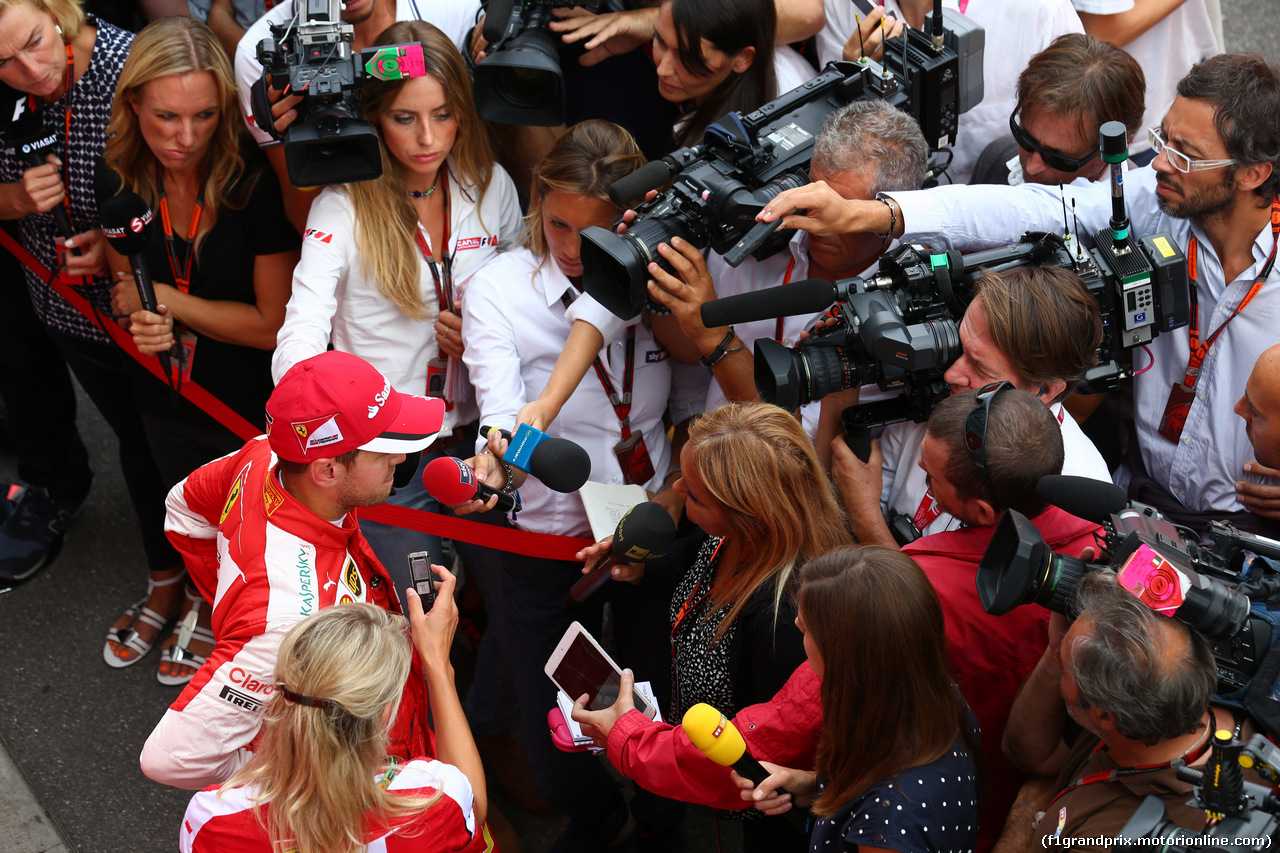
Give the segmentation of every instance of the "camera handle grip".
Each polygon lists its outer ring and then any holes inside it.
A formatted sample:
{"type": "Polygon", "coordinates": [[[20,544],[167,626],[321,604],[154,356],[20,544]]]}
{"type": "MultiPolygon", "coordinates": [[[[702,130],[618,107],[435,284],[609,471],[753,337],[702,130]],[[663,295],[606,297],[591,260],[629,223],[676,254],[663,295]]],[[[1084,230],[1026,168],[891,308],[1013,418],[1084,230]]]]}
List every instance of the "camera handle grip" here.
{"type": "Polygon", "coordinates": [[[868,463],[871,451],[871,428],[866,426],[850,427],[846,425],[844,435],[845,443],[863,463],[868,463]]]}

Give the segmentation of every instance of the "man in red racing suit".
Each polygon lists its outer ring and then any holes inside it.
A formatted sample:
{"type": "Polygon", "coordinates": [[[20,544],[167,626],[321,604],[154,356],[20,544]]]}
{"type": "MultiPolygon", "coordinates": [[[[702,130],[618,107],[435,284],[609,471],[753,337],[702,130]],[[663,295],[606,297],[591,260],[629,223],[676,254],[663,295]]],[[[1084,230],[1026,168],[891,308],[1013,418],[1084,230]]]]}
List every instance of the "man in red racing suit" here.
{"type": "MultiPolygon", "coordinates": [[[[269,434],[249,441],[242,450],[199,468],[169,493],[166,533],[182,554],[192,581],[212,607],[214,650],[150,735],[141,754],[141,767],[148,777],[171,786],[196,789],[223,782],[247,761],[260,728],[260,709],[274,689],[274,664],[279,643],[292,625],[323,608],[348,602],[371,602],[400,613],[389,575],[358,530],[355,507],[376,505],[386,498],[396,463],[428,445],[442,425],[443,402],[397,393],[375,369],[353,356],[333,350],[294,366],[279,384],[268,403],[269,434]]],[[[388,753],[407,760],[435,754],[434,736],[427,724],[428,706],[422,665],[416,655],[391,733],[388,753]]]]}

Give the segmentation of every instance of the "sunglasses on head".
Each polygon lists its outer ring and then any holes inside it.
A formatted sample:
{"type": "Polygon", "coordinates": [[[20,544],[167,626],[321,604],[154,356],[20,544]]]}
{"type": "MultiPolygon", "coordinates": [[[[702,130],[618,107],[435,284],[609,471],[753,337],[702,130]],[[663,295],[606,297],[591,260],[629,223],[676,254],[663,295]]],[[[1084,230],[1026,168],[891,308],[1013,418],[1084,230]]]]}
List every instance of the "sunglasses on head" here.
{"type": "Polygon", "coordinates": [[[985,441],[991,403],[1000,391],[1014,387],[1008,380],[997,383],[988,384],[977,392],[975,407],[966,418],[964,432],[965,445],[973,461],[983,472],[991,489],[992,498],[998,502],[996,489],[988,468],[985,451],[985,441]]]}
{"type": "Polygon", "coordinates": [[[1009,123],[1012,134],[1016,142],[1022,149],[1039,154],[1048,166],[1058,171],[1073,172],[1081,168],[1096,158],[1100,152],[1096,149],[1083,158],[1071,158],[1043,146],[1020,126],[1017,121],[1018,107],[1010,116],[1009,123]]]}

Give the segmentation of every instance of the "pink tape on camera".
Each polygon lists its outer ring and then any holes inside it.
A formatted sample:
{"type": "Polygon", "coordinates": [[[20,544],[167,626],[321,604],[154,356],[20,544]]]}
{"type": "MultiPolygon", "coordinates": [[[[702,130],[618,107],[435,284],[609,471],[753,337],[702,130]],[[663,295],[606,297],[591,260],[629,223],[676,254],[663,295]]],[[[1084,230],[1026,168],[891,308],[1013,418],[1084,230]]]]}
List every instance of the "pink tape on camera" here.
{"type": "Polygon", "coordinates": [[[1186,593],[1191,584],[1188,577],[1144,543],[1130,557],[1118,574],[1119,583],[1136,596],[1153,611],[1172,617],[1185,600],[1186,593]]]}

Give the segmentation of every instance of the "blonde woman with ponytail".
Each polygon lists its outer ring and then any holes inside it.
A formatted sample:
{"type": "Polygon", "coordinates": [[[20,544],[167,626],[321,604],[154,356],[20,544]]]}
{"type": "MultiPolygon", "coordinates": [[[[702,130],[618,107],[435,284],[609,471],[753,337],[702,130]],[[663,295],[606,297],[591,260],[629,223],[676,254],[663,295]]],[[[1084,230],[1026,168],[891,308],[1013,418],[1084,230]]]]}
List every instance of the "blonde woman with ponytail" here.
{"type": "MultiPolygon", "coordinates": [[[[493,158],[486,128],[478,116],[464,59],[447,35],[424,21],[394,23],[377,38],[376,45],[420,42],[427,74],[402,81],[368,81],[362,92],[363,113],[379,133],[383,171],[378,179],[325,188],[312,205],[303,237],[303,247],[271,368],[277,381],[292,365],[332,348],[362,357],[377,368],[397,390],[448,398],[453,404],[446,417],[442,439],[473,423],[476,413],[463,363],[461,305],[469,280],[478,267],[500,250],[512,247],[520,231],[520,212],[515,185],[493,158]]],[[[430,549],[436,561],[441,560],[439,538],[362,522],[362,530],[394,578],[409,552],[430,549]]],[[[437,508],[416,476],[392,498],[392,503],[422,509],[437,508]]]]}
{"type": "Polygon", "coordinates": [[[448,654],[457,620],[452,577],[440,566],[432,567],[441,579],[435,605],[424,614],[421,600],[410,590],[409,621],[376,605],[362,603],[330,607],[294,626],[281,644],[275,668],[276,685],[264,709],[264,726],[253,759],[223,786],[208,788],[193,797],[180,830],[180,849],[186,853],[235,850],[239,853],[353,853],[370,849],[424,853],[485,850],[491,842],[484,824],[487,802],[483,770],[454,686],[448,654]],[[414,759],[401,767],[386,757],[386,741],[415,652],[421,657],[426,673],[437,740],[437,757],[414,759]]]}

